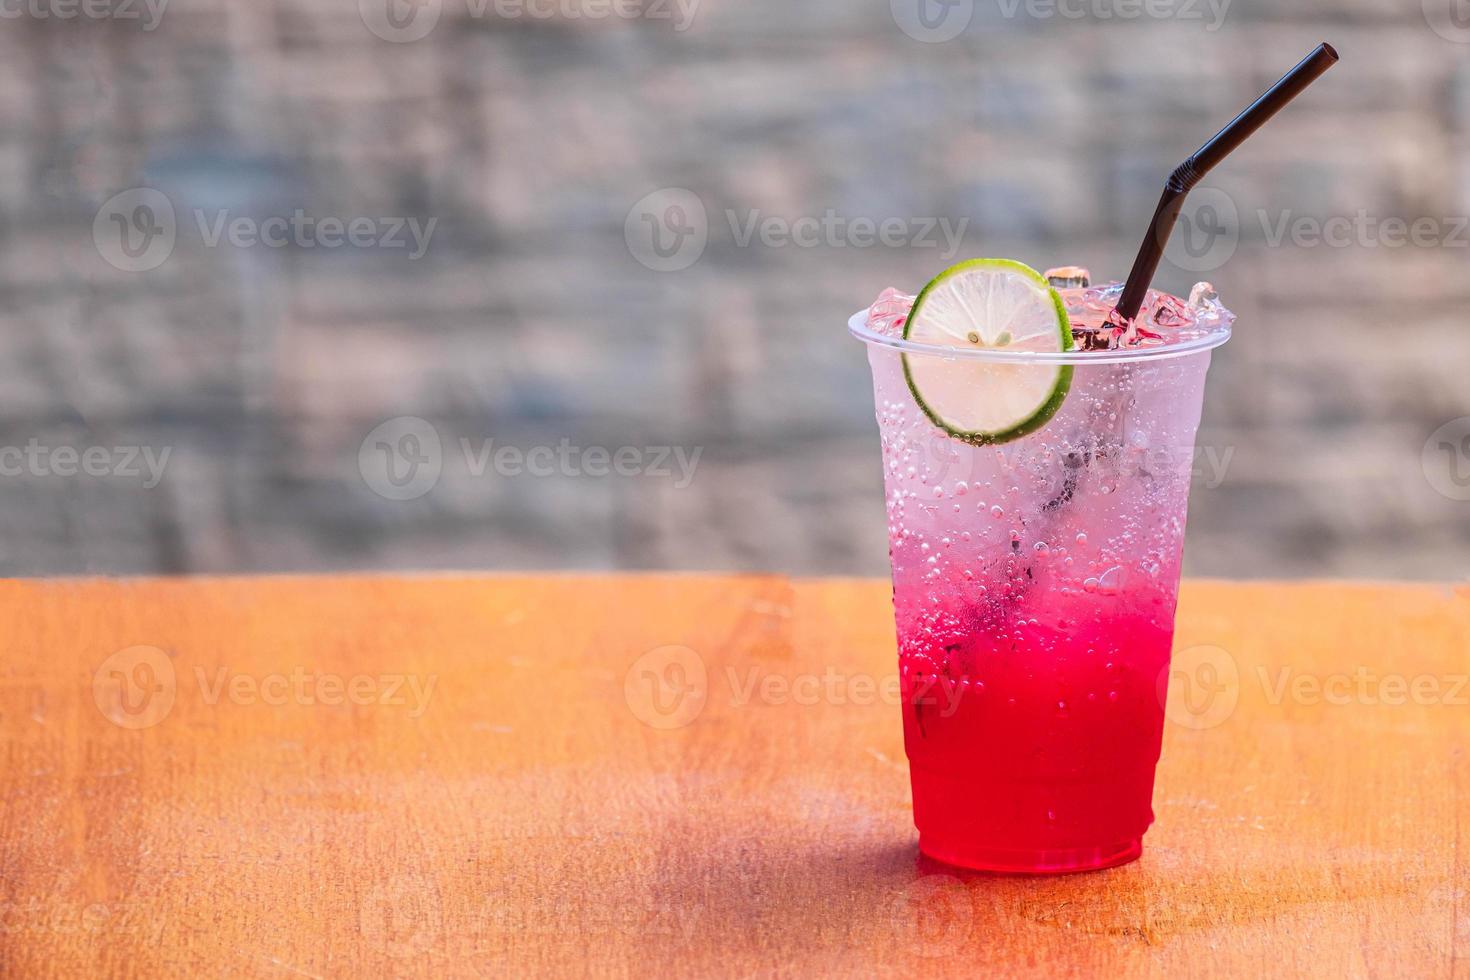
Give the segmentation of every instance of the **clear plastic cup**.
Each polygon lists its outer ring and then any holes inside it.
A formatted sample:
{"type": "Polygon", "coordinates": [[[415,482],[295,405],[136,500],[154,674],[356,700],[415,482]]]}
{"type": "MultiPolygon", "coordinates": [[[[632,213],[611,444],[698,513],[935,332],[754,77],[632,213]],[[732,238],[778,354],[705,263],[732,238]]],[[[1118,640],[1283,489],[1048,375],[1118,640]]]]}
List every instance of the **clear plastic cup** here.
{"type": "Polygon", "coordinates": [[[1164,721],[1163,690],[1171,649],[1196,433],[1211,350],[1228,339],[1230,325],[1176,344],[1108,351],[1042,354],[933,348],[870,330],[866,310],[850,320],[850,331],[868,346],[882,446],[905,735],[920,849],[933,858],[964,867],[1007,872],[1065,872],[1109,867],[1136,858],[1152,817],[1151,798],[1164,721]],[[1072,367],[1071,389],[1055,415],[1043,427],[1010,443],[978,447],[951,437],[925,417],[905,381],[902,358],[1004,358],[1050,371],[1060,362],[1072,367]]]}

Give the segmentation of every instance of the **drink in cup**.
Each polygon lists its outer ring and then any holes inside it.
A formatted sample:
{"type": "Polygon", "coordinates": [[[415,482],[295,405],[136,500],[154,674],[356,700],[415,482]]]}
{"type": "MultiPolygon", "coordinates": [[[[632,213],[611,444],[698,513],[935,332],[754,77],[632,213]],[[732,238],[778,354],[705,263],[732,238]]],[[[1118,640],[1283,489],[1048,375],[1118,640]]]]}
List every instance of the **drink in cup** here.
{"type": "Polygon", "coordinates": [[[1042,274],[1009,259],[976,259],[944,270],[914,298],[890,289],[848,325],[868,345],[882,445],[905,736],[920,849],[936,859],[971,868],[1013,872],[1074,872],[1122,864],[1140,855],[1162,739],[1165,685],[1173,635],[1194,443],[1211,351],[1228,339],[1233,319],[1208,283],[1197,284],[1187,301],[1148,289],[1185,197],[1200,179],[1339,59],[1324,42],[1171,173],[1126,282],[1092,288],[1085,270],[1069,267],[1042,274]]]}
{"type": "Polygon", "coordinates": [[[1228,339],[1232,317],[1203,283],[1189,302],[1152,293],[1134,324],[1115,338],[1107,321],[1120,287],[1052,289],[1046,279],[1015,263],[982,260],[957,267],[931,284],[906,339],[912,299],[890,290],[850,327],[868,345],[882,445],[905,732],[920,846],[926,854],[953,864],[999,871],[1065,871],[1105,867],[1135,858],[1152,817],[1150,801],[1164,718],[1160,686],[1170,655],[1194,443],[1211,349],[1228,339]]]}

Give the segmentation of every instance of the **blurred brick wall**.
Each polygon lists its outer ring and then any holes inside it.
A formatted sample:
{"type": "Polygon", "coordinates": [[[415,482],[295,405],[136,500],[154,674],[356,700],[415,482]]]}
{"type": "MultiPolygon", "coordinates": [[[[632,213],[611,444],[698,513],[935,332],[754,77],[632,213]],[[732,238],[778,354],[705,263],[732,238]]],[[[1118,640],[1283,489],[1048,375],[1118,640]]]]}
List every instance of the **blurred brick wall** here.
{"type": "Polygon", "coordinates": [[[6,573],[181,572],[359,568],[708,568],[883,574],[887,563],[877,442],[863,351],[842,332],[844,318],[890,283],[914,288],[955,257],[986,254],[1089,265],[1101,278],[1122,276],[1167,171],[1323,36],[1336,42],[1345,63],[1217,173],[1195,226],[1223,227],[1225,244],[1165,267],[1160,284],[1178,290],[1209,277],[1240,316],[1238,337],[1216,357],[1201,443],[1230,458],[1223,480],[1198,482],[1187,565],[1194,574],[1462,577],[1467,570],[1470,505],[1455,498],[1470,461],[1425,445],[1439,426],[1470,414],[1470,332],[1465,325],[1470,234],[1454,241],[1454,217],[1470,212],[1470,30],[1415,3],[1344,0],[1164,4],[1170,15],[1121,18],[1129,0],[975,1],[954,39],[921,38],[902,0],[711,0],[619,6],[632,16],[571,17],[609,7],[463,0],[423,0],[388,21],[379,0],[290,3],[171,0],[159,18],[18,15],[0,21],[0,290],[4,291],[0,445],[170,451],[157,485],[113,460],[106,475],[68,475],[63,461],[0,477],[6,573]],[[198,222],[289,216],[298,209],[313,218],[434,221],[427,249],[209,244],[198,222]],[[960,249],[740,242],[750,219],[820,217],[968,221],[960,249]],[[1357,215],[1435,219],[1442,241],[1408,246],[1271,242],[1275,222],[1357,215]],[[656,272],[637,236],[644,220],[699,219],[666,205],[694,200],[708,244],[688,268],[656,272]],[[585,451],[541,477],[492,462],[501,447],[639,450],[629,474],[589,475],[585,451]],[[159,230],[163,215],[117,193],[142,186],[162,193],[173,209],[173,247],[155,267],[131,272],[119,236],[159,230]],[[700,453],[691,480],[649,471],[653,446],[700,453]],[[382,482],[396,452],[406,480],[382,482]]]}

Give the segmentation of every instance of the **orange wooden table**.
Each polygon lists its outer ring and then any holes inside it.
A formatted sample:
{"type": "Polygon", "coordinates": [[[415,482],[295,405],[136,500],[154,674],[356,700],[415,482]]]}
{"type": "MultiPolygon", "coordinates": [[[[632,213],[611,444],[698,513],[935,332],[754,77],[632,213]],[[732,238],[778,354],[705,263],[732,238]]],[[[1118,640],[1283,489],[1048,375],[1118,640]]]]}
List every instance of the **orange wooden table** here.
{"type": "Polygon", "coordinates": [[[273,578],[177,581],[61,581],[0,584],[8,637],[0,686],[0,975],[506,976],[585,972],[639,976],[879,974],[1470,976],[1470,591],[1462,587],[1189,583],[1180,609],[1175,697],[1144,858],[1118,870],[1059,878],[1001,878],[954,871],[917,858],[897,706],[890,703],[895,656],[886,582],[696,577],[273,578]]]}

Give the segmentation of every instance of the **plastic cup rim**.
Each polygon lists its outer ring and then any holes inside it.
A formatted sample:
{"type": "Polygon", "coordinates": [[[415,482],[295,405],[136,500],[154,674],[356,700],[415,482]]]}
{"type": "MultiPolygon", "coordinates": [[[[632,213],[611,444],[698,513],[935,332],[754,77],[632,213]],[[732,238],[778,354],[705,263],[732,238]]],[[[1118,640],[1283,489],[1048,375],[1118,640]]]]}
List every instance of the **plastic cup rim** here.
{"type": "Polygon", "coordinates": [[[877,333],[867,326],[868,310],[864,309],[849,317],[848,330],[853,336],[871,346],[887,347],[905,353],[926,355],[958,360],[975,360],[1017,364],[1096,365],[1161,360],[1197,354],[1219,347],[1230,339],[1233,330],[1227,325],[1197,338],[1174,344],[1103,351],[1079,351],[1041,352],[1002,350],[990,348],[954,348],[921,343],[877,333]]]}

